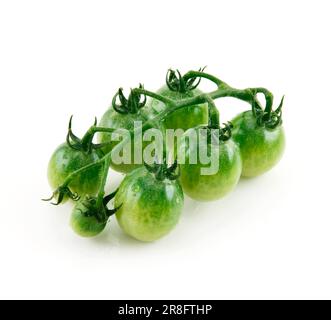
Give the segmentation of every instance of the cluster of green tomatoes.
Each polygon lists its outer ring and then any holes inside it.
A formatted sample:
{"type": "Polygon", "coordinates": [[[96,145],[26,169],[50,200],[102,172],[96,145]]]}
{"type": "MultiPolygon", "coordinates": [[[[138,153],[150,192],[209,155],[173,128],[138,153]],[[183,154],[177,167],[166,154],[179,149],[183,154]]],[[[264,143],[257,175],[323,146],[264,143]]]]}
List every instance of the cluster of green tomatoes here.
{"type": "MultiPolygon", "coordinates": [[[[101,233],[112,215],[116,215],[117,221],[124,232],[136,239],[143,241],[154,241],[168,234],[177,224],[183,208],[184,193],[197,201],[210,201],[220,199],[233,190],[241,177],[254,177],[262,174],[271,169],[281,158],[286,144],[282,124],[282,109],[283,99],[277,108],[273,109],[273,94],[264,88],[235,89],[216,77],[201,70],[191,71],[183,75],[178,71],[169,70],[166,77],[166,84],[156,93],[146,90],[141,85],[131,91],[127,98],[120,88],[114,97],[111,106],[105,113],[99,123],[95,122],[81,139],[72,132],[72,117],[70,121],[66,141],[57,148],[51,157],[48,167],[48,176],[49,182],[54,191],[50,200],[55,199],[56,206],[68,200],[76,201],[71,216],[71,225],[74,231],[84,237],[92,237],[101,233]],[[125,129],[134,135],[136,128],[134,124],[138,121],[142,122],[140,130],[145,131],[151,128],[183,130],[183,134],[176,142],[179,146],[170,163],[166,154],[162,159],[155,159],[155,163],[114,163],[111,152],[119,148],[120,142],[110,139],[111,134],[117,129],[125,129]],[[234,97],[247,102],[250,106],[249,110],[238,115],[230,122],[222,126],[219,121],[219,114],[213,100],[224,97],[234,97]],[[209,164],[198,161],[192,164],[188,161],[177,163],[178,152],[187,160],[192,152],[199,154],[201,147],[209,155],[217,145],[218,171],[204,176],[200,170],[209,164]],[[115,192],[105,195],[105,187],[110,168],[126,175],[115,192]],[[191,135],[201,129],[205,129],[207,136],[206,144],[191,144],[187,143],[191,135]],[[198,87],[202,78],[212,81],[216,86],[216,90],[208,93],[200,91],[198,87]],[[264,107],[257,98],[257,94],[263,94],[265,98],[264,107]],[[96,135],[99,143],[93,143],[96,135]],[[214,134],[216,128],[218,133],[214,134]]],[[[132,154],[136,145],[131,144],[132,154]]]]}

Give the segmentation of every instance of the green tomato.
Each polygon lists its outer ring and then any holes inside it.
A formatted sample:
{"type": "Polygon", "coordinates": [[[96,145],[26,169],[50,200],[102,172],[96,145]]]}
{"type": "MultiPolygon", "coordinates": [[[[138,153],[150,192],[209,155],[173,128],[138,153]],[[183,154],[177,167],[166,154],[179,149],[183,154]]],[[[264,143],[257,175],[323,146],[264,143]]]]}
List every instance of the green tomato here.
{"type": "Polygon", "coordinates": [[[121,184],[115,198],[115,207],[120,207],[116,214],[117,221],[124,232],[136,239],[143,241],[154,241],[168,234],[177,224],[183,207],[183,193],[181,187],[177,181],[165,179],[164,181],[157,180],[154,174],[147,171],[145,167],[141,167],[127,175],[121,184]]]}
{"type": "MultiPolygon", "coordinates": [[[[126,114],[117,113],[113,108],[109,108],[103,116],[101,120],[99,125],[102,127],[117,129],[134,130],[134,121],[142,121],[142,125],[148,118],[141,110],[134,114],[130,113],[126,114]]],[[[134,153],[135,147],[134,143],[131,143],[131,163],[126,164],[126,163],[117,164],[111,161],[111,167],[116,171],[124,173],[128,173],[142,165],[143,164],[134,164],[134,153]]],[[[120,141],[111,141],[111,134],[102,132],[103,133],[99,133],[99,143],[106,143],[110,142],[109,146],[104,147],[103,151],[106,153],[110,152],[120,141]]],[[[144,143],[143,146],[144,149],[144,143]]]]}
{"type": "Polygon", "coordinates": [[[234,127],[232,133],[234,141],[239,145],[243,164],[242,177],[254,177],[262,174],[274,167],[282,157],[285,147],[285,137],[283,127],[279,126],[274,129],[258,126],[256,122],[256,119],[251,111],[247,111],[240,114],[231,121],[234,127]]]}
{"type": "MultiPolygon", "coordinates": [[[[72,173],[83,167],[99,160],[102,155],[99,151],[93,150],[89,153],[71,148],[66,142],[57,148],[51,157],[48,166],[48,178],[50,186],[54,189],[56,189],[63,184],[66,178],[72,173]]],[[[86,195],[93,195],[97,192],[101,177],[101,166],[94,166],[78,175],[70,184],[70,190],[82,197],[86,195]]]]}
{"type": "Polygon", "coordinates": [[[193,199],[201,201],[210,201],[219,199],[223,197],[233,190],[237,184],[240,178],[242,166],[239,149],[235,143],[230,139],[226,141],[220,141],[218,146],[210,141],[206,144],[198,142],[189,144],[191,134],[198,136],[199,127],[188,130],[181,139],[180,151],[185,161],[181,161],[181,169],[180,182],[185,193],[193,199]],[[206,162],[201,160],[198,154],[206,154],[210,159],[210,163],[206,164],[206,162]],[[196,163],[190,163],[190,154],[197,154],[196,163]],[[211,170],[211,163],[214,163],[213,170],[211,170]],[[208,172],[203,172],[202,169],[206,170],[208,168],[208,172]]]}
{"type": "MultiPolygon", "coordinates": [[[[164,120],[164,124],[166,129],[182,129],[185,131],[190,128],[209,123],[208,122],[208,107],[207,103],[204,103],[185,107],[175,112],[170,115],[164,120]]],[[[197,89],[190,90],[184,93],[179,92],[170,90],[167,86],[163,86],[157,93],[161,95],[169,98],[175,101],[180,101],[185,99],[194,97],[203,93],[197,89]]],[[[150,112],[155,115],[169,107],[159,100],[153,99],[150,104],[150,112]]]]}
{"type": "Polygon", "coordinates": [[[103,231],[107,223],[108,222],[100,222],[94,215],[90,216],[86,216],[87,209],[85,205],[84,206],[84,201],[80,200],[75,206],[73,210],[71,215],[70,224],[73,230],[79,235],[83,237],[93,237],[97,235],[103,231]]]}

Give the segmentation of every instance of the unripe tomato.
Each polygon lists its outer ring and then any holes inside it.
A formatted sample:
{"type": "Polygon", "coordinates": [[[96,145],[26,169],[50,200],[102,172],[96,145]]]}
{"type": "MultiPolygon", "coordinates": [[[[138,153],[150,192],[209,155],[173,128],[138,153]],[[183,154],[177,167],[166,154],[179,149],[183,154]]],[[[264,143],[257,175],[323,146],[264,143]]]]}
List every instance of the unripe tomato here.
{"type": "Polygon", "coordinates": [[[232,133],[234,140],[239,146],[243,164],[242,173],[242,177],[254,177],[263,174],[275,166],[282,157],[285,147],[285,134],[282,126],[280,125],[273,129],[257,125],[257,122],[252,111],[247,111],[240,114],[231,121],[234,127],[232,133]]]}
{"type": "Polygon", "coordinates": [[[206,144],[200,142],[193,144],[188,143],[190,135],[198,135],[199,127],[188,130],[181,139],[180,152],[185,158],[185,163],[180,165],[181,170],[180,181],[184,191],[187,195],[196,200],[203,201],[208,201],[220,199],[233,190],[237,184],[240,178],[242,166],[239,149],[232,139],[225,141],[216,141],[220,144],[216,147],[211,140],[206,144]],[[211,163],[205,164],[199,157],[200,153],[209,155],[211,163]],[[210,170],[209,174],[204,174],[203,169],[209,168],[213,162],[215,165],[215,172],[210,170]],[[190,153],[197,153],[197,163],[190,163],[190,153]],[[217,150],[212,153],[212,149],[217,150]]]}
{"type": "Polygon", "coordinates": [[[147,171],[145,167],[141,167],[128,174],[123,180],[115,197],[115,206],[119,208],[116,214],[117,221],[124,232],[136,239],[143,241],[154,241],[168,234],[177,224],[183,207],[183,194],[181,186],[176,180],[171,180],[165,179],[161,181],[157,179],[153,174],[147,171]]]}
{"type": "MultiPolygon", "coordinates": [[[[99,160],[102,156],[99,150],[92,149],[89,153],[81,150],[75,150],[66,143],[64,143],[57,148],[51,157],[48,166],[48,178],[50,186],[55,190],[63,184],[65,180],[70,174],[83,167],[99,160]]],[[[70,184],[70,189],[73,193],[77,193],[80,197],[84,197],[86,195],[94,195],[98,190],[101,177],[101,166],[95,166],[85,171],[74,178],[70,184]]]]}

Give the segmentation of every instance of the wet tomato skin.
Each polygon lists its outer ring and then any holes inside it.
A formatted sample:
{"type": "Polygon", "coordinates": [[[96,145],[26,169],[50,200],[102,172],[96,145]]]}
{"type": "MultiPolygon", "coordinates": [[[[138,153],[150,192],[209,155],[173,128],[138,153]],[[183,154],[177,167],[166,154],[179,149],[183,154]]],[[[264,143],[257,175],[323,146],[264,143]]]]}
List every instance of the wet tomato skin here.
{"type": "MultiPolygon", "coordinates": [[[[63,184],[68,175],[81,168],[97,161],[103,156],[99,151],[93,150],[89,153],[72,149],[66,142],[57,148],[52,155],[48,165],[48,178],[50,186],[55,190],[56,189],[63,184]]],[[[73,179],[70,185],[70,189],[72,192],[77,193],[82,197],[86,195],[93,195],[97,192],[101,177],[101,171],[99,166],[95,166],[87,170],[86,170],[73,179]]]]}
{"type": "Polygon", "coordinates": [[[115,207],[120,207],[116,214],[117,221],[125,233],[138,240],[147,242],[156,240],[168,234],[178,223],[183,206],[184,199],[182,189],[178,182],[166,179],[162,181],[156,179],[154,175],[146,170],[145,167],[141,167],[128,174],[124,179],[121,184],[115,198],[115,207]]]}
{"type": "Polygon", "coordinates": [[[242,168],[242,164],[239,149],[235,143],[231,139],[227,141],[221,141],[219,147],[219,153],[214,155],[215,163],[218,163],[218,170],[214,173],[210,175],[203,175],[200,169],[210,167],[210,164],[207,165],[198,160],[196,164],[190,164],[189,161],[190,160],[189,155],[193,148],[195,148],[198,156],[201,148],[205,149],[202,152],[208,152],[208,155],[212,157],[211,148],[214,148],[213,144],[204,145],[198,144],[189,147],[185,141],[188,136],[194,132],[198,128],[193,128],[187,131],[181,140],[180,152],[185,155],[185,163],[180,165],[181,171],[180,180],[184,193],[195,200],[202,201],[210,201],[217,200],[225,196],[233,190],[237,184],[240,178],[242,168]]]}
{"type": "Polygon", "coordinates": [[[240,114],[231,121],[234,127],[232,131],[232,135],[234,140],[239,146],[243,164],[242,177],[254,177],[262,174],[273,168],[278,163],[282,156],[285,148],[285,134],[282,126],[278,126],[274,129],[258,126],[256,122],[256,119],[251,111],[247,111],[240,114]]]}

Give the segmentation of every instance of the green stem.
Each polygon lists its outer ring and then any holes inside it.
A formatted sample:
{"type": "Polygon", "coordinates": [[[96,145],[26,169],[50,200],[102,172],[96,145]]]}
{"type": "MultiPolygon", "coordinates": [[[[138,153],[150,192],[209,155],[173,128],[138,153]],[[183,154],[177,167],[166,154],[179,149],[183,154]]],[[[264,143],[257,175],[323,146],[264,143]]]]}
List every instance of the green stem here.
{"type": "Polygon", "coordinates": [[[111,133],[115,131],[116,130],[112,128],[98,127],[94,125],[89,128],[89,129],[85,134],[82,139],[81,142],[82,147],[85,152],[88,152],[92,150],[93,148],[93,141],[94,135],[98,132],[102,132],[111,133]]]}
{"type": "Polygon", "coordinates": [[[113,128],[99,127],[92,126],[90,129],[93,134],[98,133],[96,132],[101,132],[110,133],[114,132],[116,129],[113,128]]]}
{"type": "Polygon", "coordinates": [[[228,87],[228,85],[224,82],[218,78],[210,74],[204,72],[198,71],[188,71],[183,77],[184,80],[188,80],[192,78],[204,78],[209,80],[213,82],[217,85],[218,88],[223,87],[228,87]]]}
{"type": "Polygon", "coordinates": [[[198,77],[207,79],[215,83],[218,87],[218,89],[224,89],[222,90],[217,90],[209,94],[213,100],[222,97],[234,97],[247,102],[252,105],[254,101],[256,104],[260,105],[256,97],[256,93],[263,93],[266,100],[266,104],[265,111],[270,115],[272,110],[273,100],[273,96],[271,92],[265,88],[260,87],[241,90],[233,88],[223,81],[216,77],[210,74],[200,71],[190,71],[185,74],[183,78],[187,80],[191,78],[198,78],[198,77]]]}
{"type": "Polygon", "coordinates": [[[93,131],[94,126],[92,126],[85,134],[82,139],[81,142],[82,147],[84,151],[86,151],[90,150],[90,148],[94,135],[94,129],[93,131]]]}
{"type": "Polygon", "coordinates": [[[210,93],[209,95],[213,100],[224,97],[231,97],[240,99],[251,104],[254,98],[254,96],[251,90],[250,89],[246,89],[240,90],[242,89],[236,89],[229,87],[225,89],[219,89],[210,93]]]}
{"type": "Polygon", "coordinates": [[[146,90],[142,88],[137,88],[133,89],[136,93],[150,97],[160,101],[170,106],[175,106],[176,104],[173,100],[161,95],[155,93],[151,91],[146,90]]]}
{"type": "Polygon", "coordinates": [[[105,158],[108,154],[101,159],[95,162],[89,164],[73,172],[69,175],[67,177],[61,186],[64,187],[68,187],[70,183],[75,177],[81,173],[98,165],[102,165],[103,164],[105,160],[104,160],[105,158]]]}
{"type": "Polygon", "coordinates": [[[97,197],[97,207],[98,207],[102,204],[104,196],[105,196],[105,187],[109,171],[110,162],[111,158],[109,157],[108,157],[104,160],[103,165],[103,171],[102,180],[100,184],[99,191],[97,197]]]}
{"type": "Polygon", "coordinates": [[[208,126],[211,128],[219,128],[220,124],[219,117],[219,112],[213,100],[207,94],[206,99],[208,103],[208,126]]]}
{"type": "Polygon", "coordinates": [[[265,111],[268,115],[269,119],[272,111],[273,101],[273,94],[268,90],[264,88],[260,87],[257,88],[253,88],[251,89],[254,93],[254,97],[256,100],[256,95],[257,93],[261,93],[264,94],[266,102],[265,111]]]}

